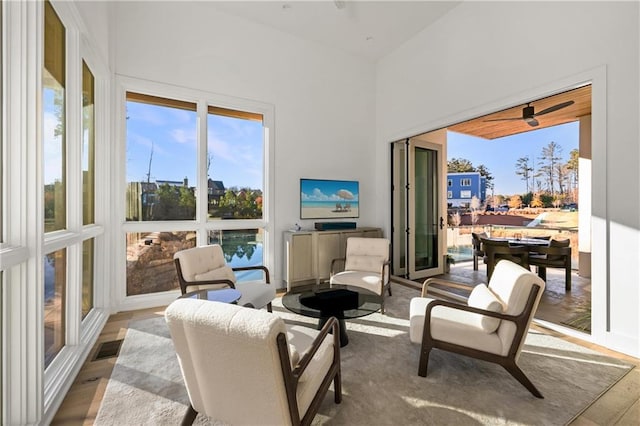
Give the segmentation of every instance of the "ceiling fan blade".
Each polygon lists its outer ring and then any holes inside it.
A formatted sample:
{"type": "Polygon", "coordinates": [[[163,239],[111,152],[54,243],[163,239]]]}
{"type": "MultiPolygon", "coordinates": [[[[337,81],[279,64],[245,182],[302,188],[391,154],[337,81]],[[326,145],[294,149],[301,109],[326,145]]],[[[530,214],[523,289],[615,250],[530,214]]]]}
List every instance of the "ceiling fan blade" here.
{"type": "Polygon", "coordinates": [[[525,120],[529,126],[534,127],[538,126],[539,124],[539,122],[534,118],[530,118],[525,120]]]}
{"type": "Polygon", "coordinates": [[[521,120],[524,118],[520,117],[516,117],[512,118],[506,118],[492,119],[484,120],[484,122],[501,121],[508,121],[521,120]]]}
{"type": "Polygon", "coordinates": [[[566,107],[571,105],[575,102],[573,101],[568,101],[550,107],[543,110],[539,112],[534,114],[534,116],[538,116],[550,113],[566,107]]]}

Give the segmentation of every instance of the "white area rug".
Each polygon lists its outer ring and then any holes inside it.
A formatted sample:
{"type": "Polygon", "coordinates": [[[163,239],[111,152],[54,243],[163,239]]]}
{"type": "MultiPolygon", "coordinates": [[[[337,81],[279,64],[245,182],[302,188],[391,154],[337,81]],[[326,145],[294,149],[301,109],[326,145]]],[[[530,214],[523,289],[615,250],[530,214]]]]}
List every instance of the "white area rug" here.
{"type": "MultiPolygon", "coordinates": [[[[560,425],[568,423],[611,386],[632,369],[631,365],[550,336],[535,332],[529,332],[519,365],[546,398],[536,398],[500,366],[436,350],[432,350],[427,378],[417,376],[419,348],[409,342],[408,333],[409,299],[418,295],[416,291],[395,284],[392,297],[387,299],[387,315],[375,314],[356,320],[347,321],[350,343],[342,349],[343,403],[335,405],[330,391],[313,423],[320,425],[423,425],[427,424],[486,425],[522,424],[531,425],[560,425]]],[[[127,333],[95,423],[101,425],[175,425],[180,423],[188,402],[171,340],[163,317],[133,322],[127,333]]],[[[274,313],[292,322],[314,325],[315,320],[293,314],[283,308],[279,299],[274,304],[274,313]]],[[[216,424],[211,420],[199,416],[194,424],[216,424]]]]}

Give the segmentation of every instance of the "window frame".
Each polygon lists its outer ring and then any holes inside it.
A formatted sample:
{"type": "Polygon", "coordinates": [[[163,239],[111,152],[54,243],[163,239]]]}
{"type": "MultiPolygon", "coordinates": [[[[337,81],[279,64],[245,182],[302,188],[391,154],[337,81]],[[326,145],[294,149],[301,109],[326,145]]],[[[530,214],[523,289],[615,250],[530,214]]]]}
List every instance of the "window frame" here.
{"type": "Polygon", "coordinates": [[[39,100],[43,91],[42,72],[44,65],[44,2],[2,2],[3,16],[3,88],[13,88],[2,97],[3,107],[3,206],[7,207],[3,213],[4,241],[0,244],[3,296],[3,315],[10,320],[3,324],[3,363],[2,422],[9,424],[48,424],[53,417],[75,377],[75,373],[89,353],[108,317],[108,296],[109,270],[105,268],[105,248],[104,224],[105,214],[96,214],[95,223],[82,226],[81,134],[82,120],[81,83],[82,59],[90,66],[95,78],[96,101],[95,110],[96,140],[96,155],[107,159],[96,164],[96,180],[103,182],[95,188],[94,207],[99,211],[109,186],[106,143],[110,138],[109,113],[110,70],[91,47],[74,3],[51,0],[51,5],[65,27],[65,60],[67,72],[65,78],[66,178],[66,217],[64,229],[44,233],[44,198],[42,108],[39,100]],[[44,365],[44,255],[65,248],[68,254],[65,263],[67,279],[64,345],[45,370],[44,365]],[[95,237],[94,286],[101,291],[94,293],[94,308],[81,321],[82,241],[95,237]]]}
{"type": "Polygon", "coordinates": [[[273,105],[261,102],[227,96],[203,91],[124,76],[116,76],[116,129],[118,142],[115,148],[117,161],[113,168],[116,183],[113,194],[116,224],[113,228],[112,240],[116,243],[113,251],[115,258],[115,282],[122,283],[114,290],[115,298],[112,303],[115,309],[126,310],[146,308],[171,303],[179,293],[179,289],[164,292],[126,296],[126,234],[134,232],[150,232],[195,231],[197,235],[196,245],[206,245],[208,231],[224,230],[263,229],[264,233],[263,252],[264,265],[273,271],[274,265],[274,246],[273,217],[274,205],[272,201],[274,182],[274,164],[275,153],[273,148],[274,110],[273,105]],[[126,112],[127,92],[133,92],[145,96],[154,96],[172,100],[197,103],[197,164],[195,192],[197,200],[207,200],[208,192],[206,162],[207,150],[207,118],[211,107],[244,112],[263,115],[263,214],[261,219],[233,219],[221,221],[208,221],[208,203],[197,202],[195,220],[147,221],[127,221],[125,216],[126,190],[126,112]]]}

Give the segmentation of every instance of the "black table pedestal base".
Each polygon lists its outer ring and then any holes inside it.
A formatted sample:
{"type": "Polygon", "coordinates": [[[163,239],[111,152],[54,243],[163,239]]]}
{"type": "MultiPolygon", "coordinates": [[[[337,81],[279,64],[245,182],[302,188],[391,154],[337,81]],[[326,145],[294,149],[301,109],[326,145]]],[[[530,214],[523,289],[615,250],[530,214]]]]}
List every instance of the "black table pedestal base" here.
{"type": "MultiPolygon", "coordinates": [[[[338,319],[339,331],[340,347],[344,347],[349,343],[349,339],[346,330],[345,319],[338,319]]],[[[318,330],[322,329],[322,328],[331,316],[331,315],[324,317],[320,318],[317,328],[318,330]]]]}

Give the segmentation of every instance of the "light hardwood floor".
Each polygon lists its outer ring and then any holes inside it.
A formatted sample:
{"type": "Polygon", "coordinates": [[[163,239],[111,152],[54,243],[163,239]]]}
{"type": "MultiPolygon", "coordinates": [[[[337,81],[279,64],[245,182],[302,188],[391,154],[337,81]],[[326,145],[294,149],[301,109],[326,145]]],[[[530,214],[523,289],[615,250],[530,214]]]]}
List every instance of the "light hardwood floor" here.
{"type": "MultiPolygon", "coordinates": [[[[109,319],[90,355],[82,368],[53,420],[53,425],[92,425],[99,409],[109,378],[116,361],[116,357],[93,361],[94,355],[101,343],[124,338],[128,328],[129,321],[161,316],[164,312],[164,307],[113,314],[109,319]]],[[[533,325],[538,329],[567,340],[587,347],[604,354],[630,362],[637,367],[607,391],[570,424],[579,426],[598,425],[640,425],[640,368],[640,360],[576,339],[533,325]]]]}

